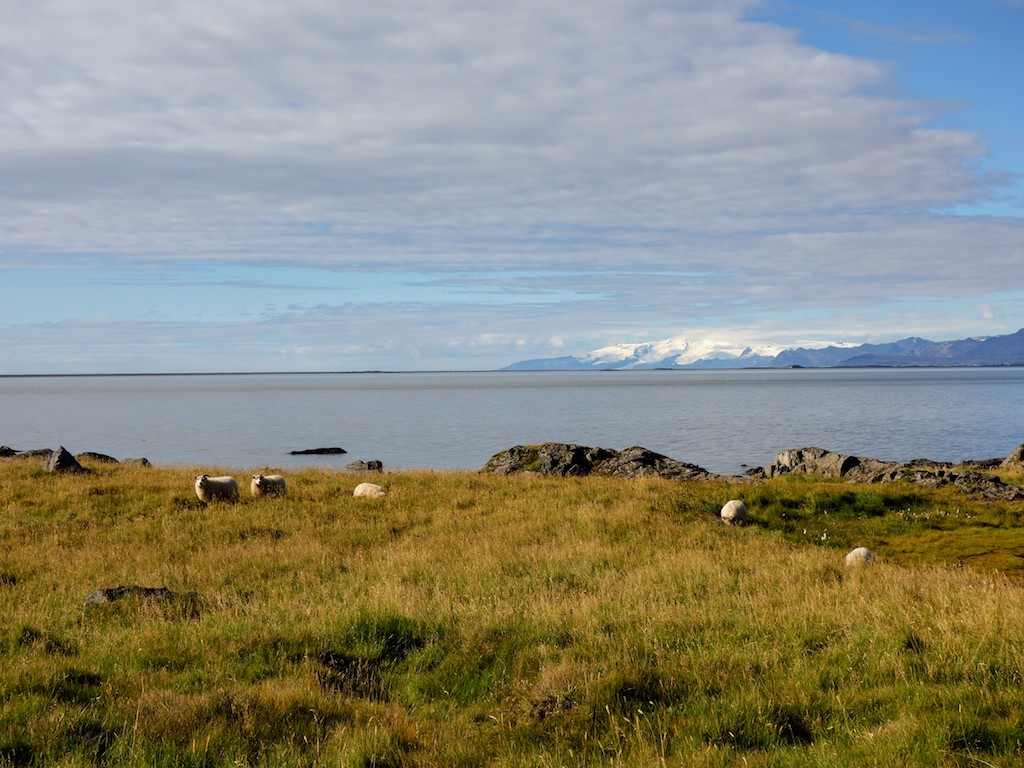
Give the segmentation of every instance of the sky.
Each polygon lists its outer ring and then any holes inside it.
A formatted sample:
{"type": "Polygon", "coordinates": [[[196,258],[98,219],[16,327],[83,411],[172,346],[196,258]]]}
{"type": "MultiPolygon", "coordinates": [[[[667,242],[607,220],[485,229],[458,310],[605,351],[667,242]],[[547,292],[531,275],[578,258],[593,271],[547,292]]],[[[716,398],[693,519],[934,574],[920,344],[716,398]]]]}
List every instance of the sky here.
{"type": "Polygon", "coordinates": [[[1024,0],[593,0],[587,3],[376,0],[0,0],[0,374],[494,369],[525,359],[581,354],[608,345],[679,337],[751,344],[863,343],[921,336],[935,341],[1013,333],[1024,326],[1024,45],[1024,0]]]}

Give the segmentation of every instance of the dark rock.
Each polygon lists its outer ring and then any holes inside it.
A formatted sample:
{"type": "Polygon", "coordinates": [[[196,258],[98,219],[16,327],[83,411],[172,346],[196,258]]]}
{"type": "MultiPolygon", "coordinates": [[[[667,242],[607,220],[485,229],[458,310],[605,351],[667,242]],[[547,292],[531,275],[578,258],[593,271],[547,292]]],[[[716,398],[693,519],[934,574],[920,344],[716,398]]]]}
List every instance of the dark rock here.
{"type": "Polygon", "coordinates": [[[597,474],[619,477],[659,476],[673,478],[705,478],[713,476],[709,472],[695,465],[684,463],[640,447],[633,447],[620,451],[560,443],[545,443],[538,446],[515,446],[492,456],[481,471],[485,473],[504,475],[520,473],[532,473],[550,476],[570,477],[597,474]]]}
{"type": "Polygon", "coordinates": [[[124,465],[135,466],[151,467],[153,466],[147,458],[142,457],[138,458],[127,458],[120,462],[124,465]]]}
{"type": "Polygon", "coordinates": [[[76,455],[75,457],[79,462],[86,461],[90,461],[95,463],[112,464],[116,464],[120,462],[115,458],[104,454],[93,452],[84,452],[76,455]]]}
{"type": "Polygon", "coordinates": [[[55,451],[51,451],[43,466],[43,471],[48,473],[63,472],[84,472],[85,470],[73,455],[71,455],[64,447],[60,447],[55,451]]]}
{"type": "Polygon", "coordinates": [[[370,460],[368,461],[358,460],[350,463],[345,466],[345,470],[353,472],[383,472],[383,463],[379,460],[370,460]]]}
{"type": "Polygon", "coordinates": [[[29,459],[42,458],[48,458],[53,453],[52,449],[44,448],[32,449],[18,452],[17,458],[25,458],[29,459]]]}
{"type": "Polygon", "coordinates": [[[810,447],[780,452],[772,465],[764,469],[759,476],[771,478],[786,474],[806,474],[827,477],[841,477],[860,482],[881,483],[901,480],[932,488],[953,484],[968,493],[992,500],[1014,501],[1024,499],[1024,488],[1004,483],[996,476],[970,469],[955,472],[950,464],[917,460],[906,464],[838,454],[818,448],[810,447]]]}
{"type": "Polygon", "coordinates": [[[291,455],[334,455],[348,453],[345,449],[338,447],[326,447],[320,448],[298,450],[293,450],[288,453],[291,455]]]}
{"type": "Polygon", "coordinates": [[[160,601],[168,601],[174,598],[172,593],[167,587],[146,587],[135,585],[125,585],[116,587],[96,590],[86,595],[83,601],[83,606],[111,603],[130,596],[160,601]]]}
{"type": "MultiPolygon", "coordinates": [[[[1003,459],[999,458],[991,458],[987,459],[971,460],[962,462],[963,466],[972,468],[985,470],[996,469],[1000,467],[1003,459]]],[[[953,466],[952,464],[942,463],[937,463],[936,466],[953,466]]]]}
{"type": "Polygon", "coordinates": [[[15,449],[9,447],[4,445],[5,446],[0,446],[0,458],[7,458],[18,455],[20,452],[15,449]]]}
{"type": "Polygon", "coordinates": [[[917,458],[906,463],[906,466],[911,467],[928,467],[933,468],[937,467],[946,468],[952,468],[953,464],[950,462],[941,462],[932,460],[925,458],[917,458]]]}
{"type": "Polygon", "coordinates": [[[657,476],[676,479],[704,479],[710,477],[711,473],[696,465],[679,461],[641,447],[635,446],[621,451],[599,464],[594,470],[600,474],[621,477],[657,476]]]}
{"type": "Polygon", "coordinates": [[[539,446],[515,446],[491,457],[483,468],[482,472],[503,475],[522,473],[532,473],[556,476],[583,476],[591,473],[595,463],[605,461],[615,453],[607,449],[586,447],[573,444],[553,443],[545,443],[539,446]]]}

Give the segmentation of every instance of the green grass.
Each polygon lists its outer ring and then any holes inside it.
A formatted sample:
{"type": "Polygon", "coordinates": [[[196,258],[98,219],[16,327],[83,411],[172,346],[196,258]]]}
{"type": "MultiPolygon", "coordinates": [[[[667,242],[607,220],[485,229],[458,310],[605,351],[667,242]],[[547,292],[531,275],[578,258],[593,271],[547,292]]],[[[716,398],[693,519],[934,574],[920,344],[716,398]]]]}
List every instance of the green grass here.
{"type": "Polygon", "coordinates": [[[951,490],[896,484],[868,486],[809,478],[783,478],[761,483],[499,477],[462,473],[411,472],[381,476],[390,493],[382,501],[351,498],[358,476],[315,470],[288,473],[289,496],[201,506],[190,488],[198,468],[97,467],[88,474],[55,478],[13,459],[0,478],[0,766],[679,766],[1016,765],[1024,761],[1024,532],[1022,503],[981,502],[951,490]],[[129,599],[83,608],[87,592],[122,584],[169,587],[172,600],[129,599]],[[730,528],[716,518],[728,498],[745,499],[752,524],[730,528]],[[846,570],[841,559],[855,545],[870,546],[880,560],[872,569],[846,570]]]}

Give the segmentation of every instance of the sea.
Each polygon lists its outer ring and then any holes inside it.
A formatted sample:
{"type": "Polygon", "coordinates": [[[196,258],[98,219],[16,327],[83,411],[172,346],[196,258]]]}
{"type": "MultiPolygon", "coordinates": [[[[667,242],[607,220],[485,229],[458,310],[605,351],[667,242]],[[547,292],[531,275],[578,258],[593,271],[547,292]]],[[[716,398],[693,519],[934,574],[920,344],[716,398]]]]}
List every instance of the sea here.
{"type": "Polygon", "coordinates": [[[303,467],[341,468],[354,460],[380,460],[388,470],[478,470],[495,454],[514,445],[553,441],[616,449],[639,446],[726,476],[769,464],[784,449],[814,446],[842,453],[903,462],[918,458],[952,462],[1004,457],[1024,441],[1024,367],[987,368],[859,368],[533,372],[290,373],[0,377],[0,444],[20,450],[64,447],[72,453],[92,451],[122,459],[146,457],[155,465],[180,465],[212,470],[285,469],[303,467]],[[339,455],[292,455],[292,451],[337,447],[347,451],[339,455]]]}

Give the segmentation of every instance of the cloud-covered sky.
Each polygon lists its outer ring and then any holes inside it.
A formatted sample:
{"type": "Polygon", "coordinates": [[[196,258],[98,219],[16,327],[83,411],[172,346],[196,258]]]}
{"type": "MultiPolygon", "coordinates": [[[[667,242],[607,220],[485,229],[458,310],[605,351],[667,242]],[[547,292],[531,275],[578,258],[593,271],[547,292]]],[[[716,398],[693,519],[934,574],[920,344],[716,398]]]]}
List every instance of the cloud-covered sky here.
{"type": "Polygon", "coordinates": [[[1024,3],[1016,0],[595,0],[589,3],[351,0],[13,0],[4,5],[0,42],[0,374],[195,371],[486,369],[529,358],[581,353],[610,344],[674,337],[793,344],[814,340],[881,341],[915,334],[936,340],[1014,332],[1024,326],[1024,112],[1018,84],[1024,68],[1024,3]]]}

